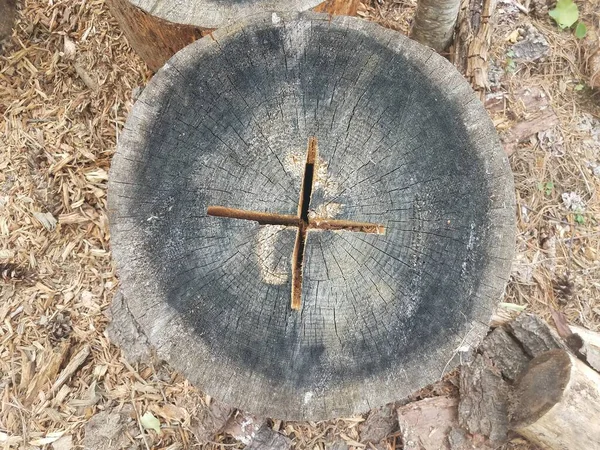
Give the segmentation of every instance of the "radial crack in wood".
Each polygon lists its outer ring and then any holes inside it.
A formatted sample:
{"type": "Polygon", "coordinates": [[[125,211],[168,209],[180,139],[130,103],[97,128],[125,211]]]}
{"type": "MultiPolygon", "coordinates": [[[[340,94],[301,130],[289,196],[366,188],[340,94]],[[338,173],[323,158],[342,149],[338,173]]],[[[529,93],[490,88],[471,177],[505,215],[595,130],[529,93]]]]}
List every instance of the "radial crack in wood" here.
{"type": "Polygon", "coordinates": [[[513,182],[509,164],[486,112],[460,74],[442,57],[397,33],[358,19],[311,13],[268,13],[219,30],[179,52],[152,79],[132,109],[112,163],[108,190],[112,249],[128,311],[159,356],[214,398],[262,417],[314,420],[362,412],[406,396],[435,380],[457,363],[456,348],[478,345],[505,286],[513,257],[515,223],[513,182]],[[210,206],[297,217],[310,136],[319,140],[314,162],[313,181],[304,247],[300,311],[291,310],[292,268],[298,225],[269,224],[263,215],[256,221],[212,216],[206,212],[210,206]]]}
{"type": "Polygon", "coordinates": [[[260,212],[217,206],[208,206],[207,215],[212,216],[255,221],[262,225],[275,225],[294,226],[298,227],[292,258],[292,272],[291,305],[292,310],[299,310],[301,306],[302,284],[305,249],[309,229],[333,230],[369,233],[384,234],[385,230],[384,225],[362,222],[356,222],[345,220],[335,220],[315,218],[309,220],[309,212],[311,199],[315,181],[315,171],[317,170],[318,146],[316,137],[309,138],[306,160],[304,168],[298,205],[298,215],[294,216],[260,212]]]}

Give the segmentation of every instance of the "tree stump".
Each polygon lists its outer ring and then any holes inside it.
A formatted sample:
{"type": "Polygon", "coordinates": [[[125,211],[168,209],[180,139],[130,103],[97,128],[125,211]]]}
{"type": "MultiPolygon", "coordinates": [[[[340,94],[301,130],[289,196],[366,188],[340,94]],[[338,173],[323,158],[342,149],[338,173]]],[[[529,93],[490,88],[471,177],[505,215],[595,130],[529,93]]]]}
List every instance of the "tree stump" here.
{"type": "Polygon", "coordinates": [[[487,113],[461,75],[441,56],[396,32],[362,20],[311,13],[265,14],[217,31],[176,54],[149,83],[130,114],[112,164],[109,185],[109,206],[113,253],[117,264],[126,307],[156,353],[213,397],[254,414],[285,419],[321,419],[358,413],[403,397],[436,380],[457,364],[456,350],[479,342],[505,286],[513,256],[515,228],[513,179],[508,163],[487,113]]]}
{"type": "Polygon", "coordinates": [[[266,11],[276,10],[285,11],[302,11],[312,8],[316,11],[344,15],[355,15],[359,4],[359,0],[245,0],[241,1],[205,0],[108,0],[108,5],[132,47],[153,71],[157,70],[175,53],[187,45],[218,28],[231,24],[249,16],[266,11]]]}
{"type": "Polygon", "coordinates": [[[584,363],[564,350],[557,349],[549,351],[533,359],[515,389],[511,406],[512,427],[529,440],[543,448],[560,450],[565,449],[583,449],[600,450],[600,375],[584,363]]]}

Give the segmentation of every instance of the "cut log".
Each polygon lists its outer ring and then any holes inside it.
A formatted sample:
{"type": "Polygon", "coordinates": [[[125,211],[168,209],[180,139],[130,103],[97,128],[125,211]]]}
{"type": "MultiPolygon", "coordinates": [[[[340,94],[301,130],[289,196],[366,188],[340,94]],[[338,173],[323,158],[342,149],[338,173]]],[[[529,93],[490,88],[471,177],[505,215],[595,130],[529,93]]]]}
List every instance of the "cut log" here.
{"type": "Polygon", "coordinates": [[[300,11],[315,7],[315,11],[344,15],[355,15],[359,4],[359,0],[285,0],[281,1],[265,0],[236,1],[232,0],[179,0],[175,2],[168,0],[106,0],[109,8],[121,27],[130,45],[146,63],[151,70],[156,71],[175,53],[187,45],[216,29],[261,12],[274,10],[279,11],[300,11]]]}
{"type": "Polygon", "coordinates": [[[118,22],[130,45],[152,71],[158,70],[173,54],[210,31],[210,29],[206,29],[192,25],[171,22],[150,14],[134,5],[128,0],[107,0],[107,4],[112,14],[118,22]]]}
{"type": "Polygon", "coordinates": [[[178,52],[152,79],[133,107],[112,163],[109,192],[112,247],[127,307],[139,331],[162,358],[213,398],[258,416],[291,419],[320,419],[364,412],[403,397],[434,381],[458,364],[457,348],[478,346],[505,286],[514,252],[515,217],[512,173],[492,124],[466,81],[446,59],[396,32],[359,19],[308,12],[254,16],[244,23],[223,28],[178,52]]]}
{"type": "Polygon", "coordinates": [[[114,296],[107,315],[110,320],[106,332],[111,342],[121,348],[128,362],[135,364],[140,362],[149,363],[152,350],[143,332],[135,322],[134,318],[129,310],[121,292],[119,290],[114,296]]]}
{"type": "Polygon", "coordinates": [[[564,350],[551,350],[533,359],[515,389],[510,407],[511,419],[511,427],[532,442],[544,448],[557,450],[574,449],[599,450],[600,446],[600,375],[585,364],[564,350]]]}
{"type": "Polygon", "coordinates": [[[594,332],[578,326],[571,325],[570,328],[573,333],[579,336],[581,342],[581,346],[578,350],[585,358],[588,364],[598,372],[600,373],[600,333],[594,332]]]}

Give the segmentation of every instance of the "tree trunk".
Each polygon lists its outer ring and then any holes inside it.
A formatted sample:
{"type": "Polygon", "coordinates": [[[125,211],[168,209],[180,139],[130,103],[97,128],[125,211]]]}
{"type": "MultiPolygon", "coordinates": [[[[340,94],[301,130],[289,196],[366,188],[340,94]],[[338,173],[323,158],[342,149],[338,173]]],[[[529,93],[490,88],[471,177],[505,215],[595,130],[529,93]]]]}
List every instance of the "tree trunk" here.
{"type": "Polygon", "coordinates": [[[415,17],[415,21],[411,31],[411,38],[440,52],[445,51],[452,41],[455,26],[460,6],[460,0],[419,0],[415,17]]]}
{"type": "Polygon", "coordinates": [[[15,20],[17,11],[16,6],[16,0],[0,0],[0,42],[7,38],[11,36],[13,24],[15,20]]]}
{"type": "Polygon", "coordinates": [[[560,450],[568,449],[600,450],[600,376],[597,372],[564,350],[551,350],[533,359],[517,385],[513,394],[510,408],[512,428],[532,442],[544,448],[560,450]]]}
{"type": "MultiPolygon", "coordinates": [[[[234,7],[230,10],[225,2],[221,10],[210,13],[204,11],[201,5],[194,7],[194,3],[190,1],[184,2],[181,8],[165,8],[165,12],[159,6],[150,8],[154,3],[161,4],[165,2],[138,0],[107,0],[107,5],[118,22],[131,46],[146,63],[151,70],[156,71],[175,53],[187,45],[218,28],[245,17],[234,7]],[[191,12],[185,15],[187,3],[191,12]],[[145,11],[152,10],[152,14],[145,11]]],[[[319,0],[304,0],[293,4],[298,10],[307,9],[314,5],[314,11],[338,15],[355,15],[359,4],[359,0],[327,0],[319,4],[319,0]]],[[[251,13],[261,12],[260,4],[257,0],[256,10],[251,13]]],[[[14,0],[0,0],[0,6],[4,2],[14,0]]],[[[291,7],[283,5],[282,10],[291,7]]]]}

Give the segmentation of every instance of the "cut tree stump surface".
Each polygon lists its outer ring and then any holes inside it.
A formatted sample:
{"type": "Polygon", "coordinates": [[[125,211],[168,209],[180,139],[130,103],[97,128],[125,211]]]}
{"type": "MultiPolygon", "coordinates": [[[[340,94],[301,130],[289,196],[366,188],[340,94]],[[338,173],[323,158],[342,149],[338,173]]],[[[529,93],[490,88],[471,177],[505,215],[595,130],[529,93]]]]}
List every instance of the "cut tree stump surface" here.
{"type": "Polygon", "coordinates": [[[489,320],[505,285],[513,255],[515,226],[513,179],[508,164],[488,115],[460,74],[443,58],[398,33],[358,19],[311,13],[262,15],[220,30],[177,53],[154,77],[135,104],[120,139],[110,174],[109,193],[112,245],[127,309],[156,352],[214,398],[258,415],[289,419],[321,419],[358,413],[403,397],[436,380],[457,364],[456,349],[476,344],[488,329],[489,320]],[[292,284],[300,274],[300,309],[291,308],[292,284]],[[209,206],[239,210],[231,218],[208,215],[209,206]],[[319,145],[312,169],[306,153],[312,138],[319,145]],[[286,224],[270,225],[273,215],[288,217],[286,224]],[[261,212],[261,223],[243,217],[261,212]],[[377,226],[370,233],[364,224],[377,226]]]}
{"type": "Polygon", "coordinates": [[[304,11],[321,4],[325,0],[130,0],[128,1],[149,14],[174,23],[193,25],[199,27],[213,29],[235,22],[264,11],[304,11]]]}

